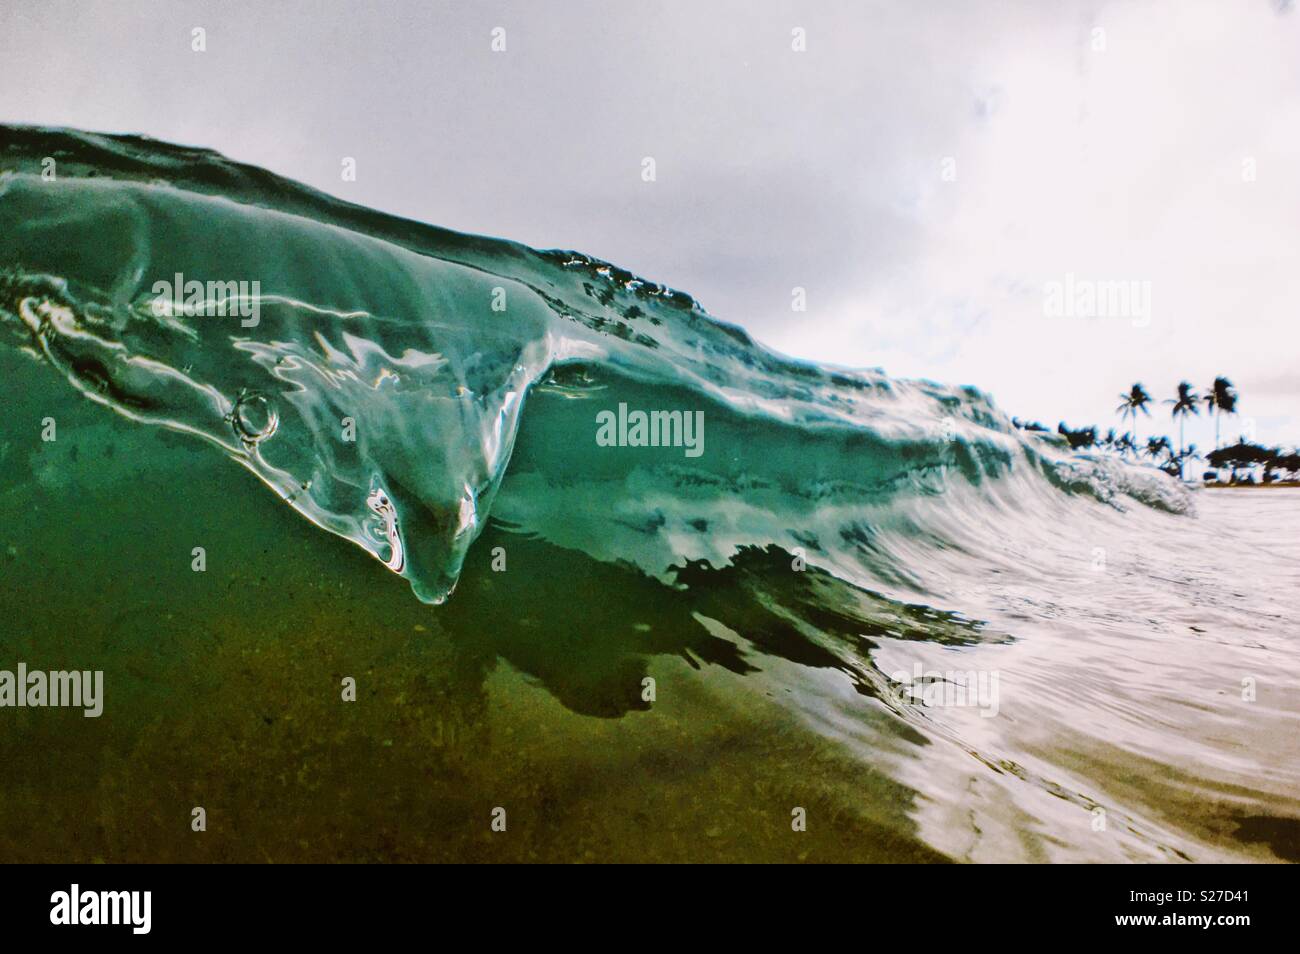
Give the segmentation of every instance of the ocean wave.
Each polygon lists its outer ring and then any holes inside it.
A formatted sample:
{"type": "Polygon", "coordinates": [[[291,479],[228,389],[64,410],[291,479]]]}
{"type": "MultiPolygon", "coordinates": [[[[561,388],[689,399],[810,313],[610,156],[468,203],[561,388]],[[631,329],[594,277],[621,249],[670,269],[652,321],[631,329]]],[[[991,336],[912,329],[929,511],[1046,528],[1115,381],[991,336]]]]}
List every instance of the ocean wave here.
{"type": "Polygon", "coordinates": [[[248,469],[310,521],[361,546],[408,581],[420,600],[438,604],[452,594],[470,547],[492,516],[550,542],[672,582],[689,565],[724,567],[741,552],[773,550],[859,586],[918,590],[927,551],[958,545],[954,522],[995,542],[1001,513],[1095,499],[1121,509],[1134,504],[1180,513],[1191,510],[1189,493],[1164,474],[1107,457],[1073,455],[1055,437],[1022,433],[983,391],[807,363],[778,355],[707,312],[690,296],[588,256],[456,233],[364,209],[206,150],[56,129],[0,128],[0,340],[47,364],[83,395],[132,420],[196,435],[248,469]]]}

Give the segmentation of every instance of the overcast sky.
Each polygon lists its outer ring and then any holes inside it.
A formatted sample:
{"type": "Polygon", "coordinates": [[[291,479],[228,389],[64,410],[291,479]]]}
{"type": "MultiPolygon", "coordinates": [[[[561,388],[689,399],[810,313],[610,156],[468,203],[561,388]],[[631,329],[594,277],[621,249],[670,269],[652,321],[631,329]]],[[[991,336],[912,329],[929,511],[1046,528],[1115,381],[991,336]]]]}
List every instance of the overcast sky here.
{"type": "MultiPolygon", "coordinates": [[[[1137,379],[1163,399],[1184,376],[1203,389],[1217,373],[1233,379],[1260,441],[1300,443],[1300,12],[1277,0],[1130,2],[714,2],[707,0],[656,2],[245,2],[0,0],[0,120],[143,134],[217,149],[356,202],[457,229],[587,252],[692,293],[715,315],[742,324],[767,344],[792,355],[985,388],[1010,413],[1051,423],[1115,425],[1117,394],[1137,379]],[[1150,282],[1150,313],[1129,318],[1051,317],[1044,305],[1048,288],[1072,275],[1076,282],[1150,282]],[[357,181],[340,181],[343,156],[357,158],[357,181]],[[806,288],[807,311],[792,311],[792,288],[806,288]],[[656,181],[642,181],[643,158],[654,157],[656,181]],[[206,30],[206,51],[192,50],[193,28],[206,30]],[[491,50],[495,27],[505,29],[505,52],[491,50]]],[[[1202,423],[1187,432],[1205,450],[1213,431],[1202,423]]],[[[1153,423],[1173,435],[1162,406],[1153,423]]]]}

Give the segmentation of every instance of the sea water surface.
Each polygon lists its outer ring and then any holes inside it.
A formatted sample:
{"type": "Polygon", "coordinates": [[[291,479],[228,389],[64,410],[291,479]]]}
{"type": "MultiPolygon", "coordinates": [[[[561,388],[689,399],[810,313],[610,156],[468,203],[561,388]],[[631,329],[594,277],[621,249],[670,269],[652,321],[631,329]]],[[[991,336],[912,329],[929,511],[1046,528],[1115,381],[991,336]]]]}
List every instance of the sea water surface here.
{"type": "Polygon", "coordinates": [[[0,665],[104,670],[104,716],[54,709],[0,709],[0,758],[9,767],[0,804],[0,858],[11,860],[468,860],[1293,861],[1300,857],[1297,754],[1300,494],[1290,489],[1191,492],[1153,469],[1070,452],[1053,436],[1017,432],[986,391],[802,363],[772,353],[683,294],[587,256],[456,234],[350,205],[205,150],[62,130],[0,127],[0,530],[0,665]],[[701,453],[682,446],[608,446],[597,440],[599,415],[619,408],[703,415],[701,453]],[[160,301],[159,284],[193,281],[201,292],[160,301]],[[189,823],[199,805],[210,821],[200,837],[189,823]]]}

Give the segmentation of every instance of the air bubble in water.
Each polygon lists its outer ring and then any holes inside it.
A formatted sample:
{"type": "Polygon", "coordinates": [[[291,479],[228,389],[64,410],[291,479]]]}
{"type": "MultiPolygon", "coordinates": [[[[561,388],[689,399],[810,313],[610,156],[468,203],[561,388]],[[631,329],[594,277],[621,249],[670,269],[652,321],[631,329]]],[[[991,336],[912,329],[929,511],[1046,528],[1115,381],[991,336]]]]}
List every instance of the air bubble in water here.
{"type": "Polygon", "coordinates": [[[255,444],[271,436],[278,426],[278,414],[272,401],[260,392],[247,391],[241,394],[234,407],[231,418],[236,431],[245,442],[255,444]]]}

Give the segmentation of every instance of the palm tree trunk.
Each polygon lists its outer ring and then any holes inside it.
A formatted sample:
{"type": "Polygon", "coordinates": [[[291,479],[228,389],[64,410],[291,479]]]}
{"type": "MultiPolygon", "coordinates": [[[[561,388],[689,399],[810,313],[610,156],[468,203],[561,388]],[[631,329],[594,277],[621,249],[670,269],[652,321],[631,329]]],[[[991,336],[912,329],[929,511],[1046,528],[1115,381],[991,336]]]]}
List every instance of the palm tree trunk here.
{"type": "Polygon", "coordinates": [[[1183,476],[1183,456],[1185,416],[1179,419],[1180,428],[1179,433],[1178,460],[1178,471],[1179,479],[1182,480],[1183,476]]]}

